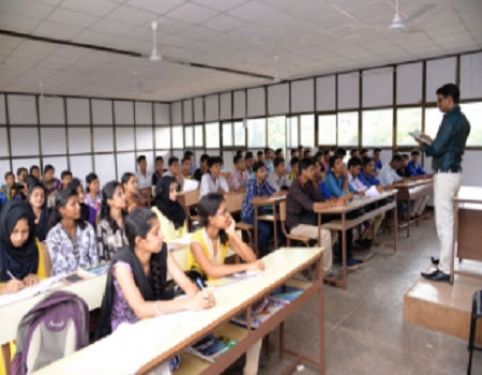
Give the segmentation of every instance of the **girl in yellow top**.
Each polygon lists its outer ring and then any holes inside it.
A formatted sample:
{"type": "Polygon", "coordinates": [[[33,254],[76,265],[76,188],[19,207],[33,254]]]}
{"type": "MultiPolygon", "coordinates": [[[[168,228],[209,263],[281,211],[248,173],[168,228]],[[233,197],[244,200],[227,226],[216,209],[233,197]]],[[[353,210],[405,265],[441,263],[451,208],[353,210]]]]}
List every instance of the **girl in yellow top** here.
{"type": "MultiPolygon", "coordinates": [[[[198,211],[202,228],[193,234],[191,240],[188,269],[194,269],[205,275],[210,279],[218,278],[230,275],[237,272],[249,270],[263,270],[265,266],[261,260],[257,260],[253,251],[237,234],[235,230],[235,222],[230,215],[223,195],[218,193],[209,193],[201,199],[198,207],[198,211]],[[223,264],[229,248],[236,252],[245,263],[239,264],[223,264]]],[[[246,354],[246,364],[244,370],[244,375],[253,375],[257,374],[258,368],[259,356],[261,348],[262,340],[260,340],[249,349],[246,354]]]]}
{"type": "Polygon", "coordinates": [[[175,178],[171,176],[163,176],[156,185],[156,196],[154,200],[154,204],[152,210],[156,215],[160,223],[164,239],[167,242],[180,238],[187,234],[187,222],[185,212],[183,208],[177,200],[177,192],[179,184],[175,178]]]}
{"type": "MultiPolygon", "coordinates": [[[[2,210],[0,214],[0,294],[13,293],[39,282],[39,280],[48,276],[50,272],[49,261],[46,250],[42,245],[35,237],[35,230],[34,215],[30,206],[25,202],[15,201],[6,205],[2,210]]],[[[5,367],[3,357],[3,352],[0,355],[0,375],[3,375],[5,367]]],[[[12,344],[9,351],[13,354],[15,349],[12,344]]]]}

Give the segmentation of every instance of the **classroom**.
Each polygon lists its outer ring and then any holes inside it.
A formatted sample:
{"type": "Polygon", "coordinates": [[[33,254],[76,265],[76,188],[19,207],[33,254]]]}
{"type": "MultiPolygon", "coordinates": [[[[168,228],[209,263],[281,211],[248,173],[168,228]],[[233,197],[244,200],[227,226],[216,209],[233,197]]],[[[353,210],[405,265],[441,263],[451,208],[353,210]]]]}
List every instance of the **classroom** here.
{"type": "Polygon", "coordinates": [[[392,374],[482,374],[482,169],[482,0],[0,0],[0,346],[0,375],[151,374],[167,375],[392,374]]]}

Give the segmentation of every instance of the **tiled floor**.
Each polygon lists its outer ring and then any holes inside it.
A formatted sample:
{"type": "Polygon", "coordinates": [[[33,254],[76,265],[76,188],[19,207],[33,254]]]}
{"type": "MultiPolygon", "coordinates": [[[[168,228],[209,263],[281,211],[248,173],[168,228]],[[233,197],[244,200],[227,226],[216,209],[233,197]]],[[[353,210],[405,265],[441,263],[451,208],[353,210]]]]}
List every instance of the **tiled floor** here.
{"type": "MultiPolygon", "coordinates": [[[[411,231],[411,237],[407,240],[404,232],[399,235],[399,252],[393,256],[389,235],[383,235],[379,238],[382,243],[376,250],[377,254],[363,268],[349,275],[349,284],[347,290],[325,286],[326,373],[335,375],[376,374],[396,375],[401,374],[445,374],[450,375],[466,373],[468,354],[465,341],[443,334],[408,324],[403,322],[403,296],[419,276],[421,270],[428,265],[429,257],[438,253],[438,244],[433,220],[427,220],[411,231]]],[[[287,323],[287,344],[316,357],[318,345],[316,316],[318,312],[316,302],[303,309],[287,323]]],[[[274,347],[269,358],[264,354],[261,360],[260,375],[276,375],[281,373],[286,361],[279,361],[276,349],[274,347]]],[[[475,353],[473,374],[482,374],[482,353],[475,353]]],[[[240,374],[242,366],[238,365],[226,372],[230,374],[240,374]]],[[[297,373],[302,374],[316,374],[312,369],[307,368],[297,373]]],[[[276,343],[276,335],[273,335],[272,342],[276,343]]]]}

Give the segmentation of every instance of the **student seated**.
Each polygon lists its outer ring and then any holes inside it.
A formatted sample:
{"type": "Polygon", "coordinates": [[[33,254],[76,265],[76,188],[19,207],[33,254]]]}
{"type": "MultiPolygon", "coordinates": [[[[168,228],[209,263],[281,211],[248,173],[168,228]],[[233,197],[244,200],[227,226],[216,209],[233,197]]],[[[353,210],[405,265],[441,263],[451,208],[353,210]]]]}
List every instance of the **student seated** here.
{"type": "MultiPolygon", "coordinates": [[[[254,223],[254,208],[253,201],[260,197],[268,197],[272,195],[276,192],[267,180],[267,171],[263,162],[256,161],[253,166],[254,177],[249,180],[246,191],[241,210],[241,220],[246,223],[253,225],[254,223]]],[[[272,235],[272,224],[265,221],[258,221],[258,239],[257,248],[259,252],[264,254],[266,249],[265,248],[272,235]]],[[[263,208],[258,209],[262,210],[263,208]]]]}
{"type": "Polygon", "coordinates": [[[360,181],[359,176],[360,176],[362,163],[360,159],[356,157],[357,158],[351,158],[348,162],[348,183],[352,186],[353,190],[359,194],[361,194],[368,190],[368,187],[360,181]]]}
{"type": "Polygon", "coordinates": [[[94,222],[95,224],[96,218],[96,213],[95,209],[91,206],[87,205],[84,201],[85,201],[85,194],[83,186],[81,182],[78,178],[74,178],[69,185],[70,186],[66,189],[70,189],[76,192],[78,196],[81,210],[81,219],[90,223],[94,222]]]}
{"type": "Polygon", "coordinates": [[[408,164],[410,160],[410,156],[407,154],[403,154],[401,155],[402,159],[402,166],[397,172],[397,174],[405,178],[410,178],[411,176],[410,172],[408,170],[408,164]]]}
{"type": "Polygon", "coordinates": [[[295,156],[290,161],[290,172],[288,176],[288,179],[290,182],[291,183],[297,178],[299,169],[299,164],[300,160],[299,158],[295,156]]]}
{"type": "Polygon", "coordinates": [[[168,176],[164,176],[158,183],[156,186],[156,194],[152,210],[156,215],[160,223],[164,241],[168,242],[185,236],[188,232],[188,226],[184,209],[177,200],[178,182],[174,177],[168,176]]]}
{"type": "Polygon", "coordinates": [[[192,160],[190,159],[191,158],[186,156],[182,159],[181,166],[181,175],[183,179],[192,179],[191,172],[192,174],[192,160]]]}
{"type": "Polygon", "coordinates": [[[100,183],[98,177],[95,173],[91,172],[86,177],[86,193],[84,197],[84,203],[90,207],[92,211],[93,209],[92,215],[89,219],[89,223],[94,227],[96,226],[96,222],[101,210],[102,201],[102,197],[100,193],[100,183]]]}
{"type": "Polygon", "coordinates": [[[55,168],[49,164],[44,167],[43,178],[43,183],[45,187],[47,195],[47,204],[49,208],[53,207],[55,203],[55,196],[56,192],[62,189],[62,185],[60,181],[55,176],[55,168]]]}
{"type": "Polygon", "coordinates": [[[110,181],[102,188],[102,202],[99,222],[97,225],[97,245],[100,260],[106,261],[110,261],[120,248],[128,244],[124,226],[124,219],[126,212],[126,201],[124,191],[122,184],[116,181],[110,181]]]}
{"type": "Polygon", "coordinates": [[[427,174],[425,170],[423,168],[420,163],[420,152],[417,150],[415,150],[411,152],[411,159],[408,163],[406,167],[406,169],[408,173],[411,177],[423,176],[427,174]]]}
{"type": "Polygon", "coordinates": [[[397,170],[403,167],[403,161],[401,156],[397,154],[392,156],[390,163],[386,164],[381,170],[379,176],[381,186],[386,188],[391,187],[394,183],[402,181],[402,177],[397,174],[397,170]]]}
{"type": "Polygon", "coordinates": [[[291,183],[287,176],[285,164],[285,160],[279,157],[274,159],[273,165],[275,170],[269,174],[268,179],[269,184],[276,190],[274,191],[288,190],[291,183]]]}
{"type": "Polygon", "coordinates": [[[155,171],[152,175],[151,182],[151,186],[156,186],[158,182],[163,177],[164,173],[164,158],[161,156],[156,156],[155,161],[155,171]]]}
{"type": "Polygon", "coordinates": [[[32,165],[29,170],[29,174],[34,177],[39,181],[42,181],[42,177],[40,167],[37,165],[32,165]]]}
{"type": "Polygon", "coordinates": [[[383,164],[381,160],[381,151],[383,151],[379,148],[374,148],[373,151],[373,160],[375,164],[375,170],[377,173],[383,168],[383,164]]]}
{"type": "Polygon", "coordinates": [[[62,189],[66,189],[69,185],[71,182],[73,178],[73,175],[71,171],[69,170],[65,170],[61,172],[61,179],[62,189]]]}
{"type": "Polygon", "coordinates": [[[182,191],[183,185],[183,180],[184,182],[183,176],[182,176],[178,158],[174,156],[173,156],[169,158],[168,163],[168,171],[163,175],[165,176],[169,176],[173,177],[178,181],[179,187],[179,191],[182,191]]]}
{"type": "Polygon", "coordinates": [[[81,212],[78,194],[73,190],[69,188],[64,190],[59,191],[56,196],[55,207],[51,220],[52,226],[47,235],[46,241],[52,264],[52,274],[57,275],[63,273],[70,273],[76,271],[79,267],[88,268],[97,265],[99,260],[97,248],[95,231],[89,223],[81,219],[81,212]]]}
{"type": "MultiPolygon", "coordinates": [[[[228,212],[223,195],[216,193],[209,193],[201,199],[198,207],[202,228],[195,232],[191,239],[191,250],[188,261],[188,269],[195,270],[206,276],[209,280],[231,275],[238,272],[249,270],[263,270],[265,267],[263,261],[257,259],[252,249],[246,244],[242,240],[237,234],[235,228],[235,222],[228,212]],[[224,264],[225,258],[230,247],[245,263],[237,264],[224,264]]],[[[258,369],[259,355],[261,348],[262,340],[260,340],[249,349],[246,355],[247,357],[244,373],[246,375],[256,374],[258,369]]],[[[261,168],[265,169],[264,164],[261,168]]]]}
{"type": "Polygon", "coordinates": [[[225,178],[221,174],[221,169],[223,162],[222,157],[210,157],[208,163],[208,172],[204,174],[201,180],[200,193],[200,198],[209,193],[229,193],[229,187],[227,182],[225,178]]]}
{"type": "MultiPolygon", "coordinates": [[[[105,292],[101,307],[101,311],[96,332],[97,338],[101,338],[116,330],[122,324],[134,323],[139,320],[185,310],[197,310],[209,308],[214,306],[214,298],[212,294],[206,291],[200,291],[196,285],[188,278],[176,262],[164,243],[159,222],[153,212],[145,208],[136,208],[125,219],[125,228],[129,245],[123,246],[113,257],[108,273],[105,292]],[[186,294],[185,298],[175,299],[166,293],[167,276],[168,272],[186,294]]],[[[170,367],[173,371],[179,364],[179,360],[170,359],[170,367]]]]}
{"type": "MultiPolygon", "coordinates": [[[[286,214],[287,218],[286,223],[288,231],[292,234],[308,237],[318,241],[319,236],[316,213],[314,213],[314,209],[320,209],[333,206],[334,202],[325,202],[323,196],[314,182],[315,167],[312,159],[303,159],[299,164],[299,175],[292,183],[287,196],[286,205],[286,214]]],[[[321,228],[321,244],[326,250],[323,256],[323,267],[326,272],[330,272],[332,265],[332,243],[330,231],[321,228]]],[[[340,200],[337,204],[343,204],[340,200]]]]}
{"type": "Polygon", "coordinates": [[[49,276],[50,270],[48,255],[44,247],[35,239],[35,232],[34,215],[28,203],[24,202],[14,201],[6,204],[2,209],[0,216],[0,294],[14,293],[24,288],[38,283],[41,279],[49,276]]]}
{"type": "Polygon", "coordinates": [[[202,177],[206,172],[207,174],[208,165],[209,155],[205,154],[202,154],[200,158],[200,163],[199,168],[196,169],[193,176],[197,181],[201,181],[202,177]]]}
{"type": "Polygon", "coordinates": [[[7,171],[4,176],[5,184],[1,185],[0,191],[6,198],[9,201],[13,200],[13,198],[11,192],[12,188],[15,183],[15,176],[13,172],[9,171],[7,171]]]}
{"type": "Polygon", "coordinates": [[[237,192],[241,192],[245,191],[248,182],[249,176],[246,170],[246,165],[245,161],[242,156],[243,155],[237,154],[233,159],[234,169],[231,175],[230,180],[230,186],[233,191],[237,192]]]}
{"type": "Polygon", "coordinates": [[[359,180],[367,187],[376,186],[380,185],[380,180],[375,177],[375,163],[372,158],[366,156],[362,158],[362,172],[359,176],[359,180]]]}
{"type": "Polygon", "coordinates": [[[335,155],[330,158],[330,168],[326,175],[324,183],[328,194],[326,198],[337,197],[335,198],[345,197],[345,199],[350,200],[356,192],[348,180],[348,171],[343,163],[343,159],[341,155],[335,155]]]}
{"type": "Polygon", "coordinates": [[[142,200],[140,196],[139,191],[137,187],[137,177],[133,173],[127,172],[122,175],[121,182],[124,190],[126,202],[126,210],[128,213],[134,210],[135,208],[142,207],[142,200]]]}
{"type": "Polygon", "coordinates": [[[37,239],[41,242],[45,241],[49,228],[49,221],[50,211],[47,207],[46,200],[46,194],[44,186],[40,182],[36,182],[29,187],[28,194],[28,203],[30,204],[32,211],[34,215],[35,235],[37,239]]]}

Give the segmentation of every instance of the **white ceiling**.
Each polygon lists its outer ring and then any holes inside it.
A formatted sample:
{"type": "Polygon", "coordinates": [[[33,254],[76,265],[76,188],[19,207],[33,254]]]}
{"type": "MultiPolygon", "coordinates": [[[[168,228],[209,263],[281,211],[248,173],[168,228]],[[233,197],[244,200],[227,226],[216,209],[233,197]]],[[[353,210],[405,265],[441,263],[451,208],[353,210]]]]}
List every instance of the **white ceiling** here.
{"type": "MultiPolygon", "coordinates": [[[[399,0],[402,17],[409,18],[426,5],[434,5],[410,23],[412,33],[387,31],[394,13],[394,0],[0,0],[0,28],[46,37],[99,45],[149,54],[151,48],[150,21],[159,20],[158,41],[160,52],[166,57],[266,74],[286,79],[379,65],[478,49],[482,49],[482,0],[399,0]]],[[[42,80],[44,93],[168,100],[230,89],[270,83],[265,80],[201,69],[96,51],[4,36],[0,36],[0,91],[38,92],[42,80]]]]}

